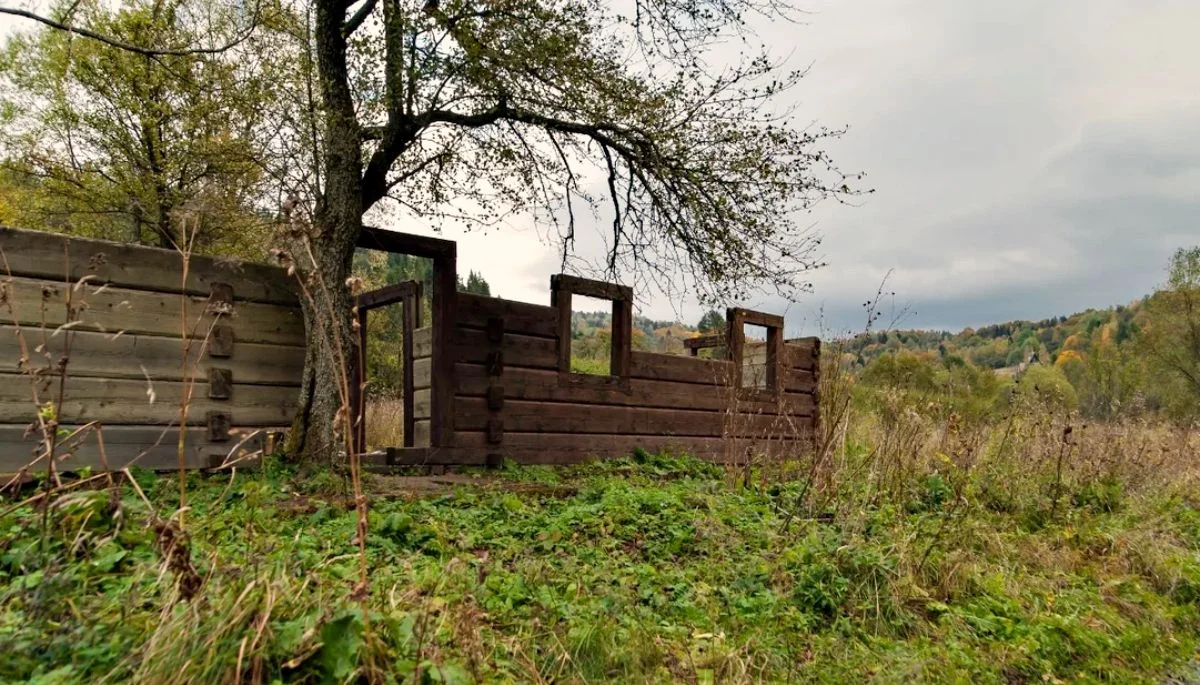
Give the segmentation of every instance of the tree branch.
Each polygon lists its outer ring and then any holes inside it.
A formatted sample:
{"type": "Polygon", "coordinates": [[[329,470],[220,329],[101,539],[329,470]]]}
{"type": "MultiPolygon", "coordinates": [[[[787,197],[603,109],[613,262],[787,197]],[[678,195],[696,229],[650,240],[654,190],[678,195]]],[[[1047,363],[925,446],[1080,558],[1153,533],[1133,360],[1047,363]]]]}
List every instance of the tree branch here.
{"type": "Polygon", "coordinates": [[[154,57],[163,56],[186,56],[223,53],[235,47],[246,40],[258,26],[257,10],[254,20],[244,33],[225,45],[214,47],[196,48],[160,49],[138,46],[83,28],[62,23],[26,10],[0,6],[0,13],[26,18],[60,30],[79,35],[128,52],[154,57]]]}
{"type": "Polygon", "coordinates": [[[357,30],[371,14],[378,3],[378,0],[366,0],[363,4],[346,22],[342,30],[343,37],[347,38],[357,30]]]}

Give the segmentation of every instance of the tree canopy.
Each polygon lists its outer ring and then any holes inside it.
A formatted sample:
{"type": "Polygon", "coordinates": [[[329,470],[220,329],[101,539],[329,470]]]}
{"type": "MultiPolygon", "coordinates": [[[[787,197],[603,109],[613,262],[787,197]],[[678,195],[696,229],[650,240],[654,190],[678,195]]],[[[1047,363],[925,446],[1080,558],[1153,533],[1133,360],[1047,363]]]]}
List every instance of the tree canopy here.
{"type": "MultiPolygon", "coordinates": [[[[264,258],[267,233],[262,216],[270,186],[266,165],[273,132],[261,115],[265,104],[282,95],[272,69],[263,58],[270,34],[264,30],[239,50],[215,55],[196,54],[149,56],[118,49],[51,28],[11,36],[0,55],[0,112],[2,169],[9,182],[4,191],[5,222],[131,242],[176,247],[185,214],[199,250],[264,258]]],[[[120,7],[74,3],[73,20],[120,40],[164,44],[190,44],[239,30],[239,15],[211,0],[125,1],[120,7]]]]}

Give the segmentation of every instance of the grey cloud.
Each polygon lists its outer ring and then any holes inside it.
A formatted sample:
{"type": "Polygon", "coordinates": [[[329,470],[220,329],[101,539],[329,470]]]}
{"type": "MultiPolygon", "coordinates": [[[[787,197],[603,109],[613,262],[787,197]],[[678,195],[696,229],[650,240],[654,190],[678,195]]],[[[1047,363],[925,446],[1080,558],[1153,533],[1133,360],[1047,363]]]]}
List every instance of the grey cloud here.
{"type": "MultiPolygon", "coordinates": [[[[1011,319],[1034,319],[1131,301],[1161,282],[1164,262],[1175,247],[1200,241],[1200,97],[1200,46],[1187,39],[1190,26],[1200,25],[1200,5],[1189,2],[1128,3],[1116,0],[1082,3],[1021,0],[998,4],[939,0],[812,0],[815,11],[806,26],[764,26],[763,41],[813,68],[794,94],[798,115],[831,126],[850,124],[848,136],[827,146],[845,170],[867,170],[867,185],[878,191],[853,209],[827,202],[799,221],[817,220],[829,266],[813,274],[815,292],[790,303],[765,294],[741,304],[788,314],[790,333],[817,331],[820,308],[827,330],[861,329],[862,306],[890,268],[897,306],[912,305],[906,326],[957,329],[1011,319]]],[[[558,268],[554,247],[538,245],[544,256],[526,255],[516,273],[481,263],[489,280],[515,283],[502,293],[543,302],[547,272],[558,268]]],[[[699,307],[660,299],[643,302],[643,313],[658,318],[698,319],[699,307]]],[[[580,252],[593,257],[602,252],[605,223],[598,218],[580,226],[580,252]]],[[[511,249],[529,252],[534,243],[521,239],[511,249]]]]}

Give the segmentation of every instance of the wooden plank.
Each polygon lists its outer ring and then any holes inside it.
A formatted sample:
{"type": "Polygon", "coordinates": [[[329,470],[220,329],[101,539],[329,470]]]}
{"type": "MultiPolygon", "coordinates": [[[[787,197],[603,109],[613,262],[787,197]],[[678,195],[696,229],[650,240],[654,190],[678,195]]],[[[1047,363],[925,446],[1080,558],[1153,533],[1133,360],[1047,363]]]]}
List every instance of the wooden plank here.
{"type": "Polygon", "coordinates": [[[426,236],[387,230],[363,225],[360,231],[357,242],[357,248],[372,249],[434,259],[454,252],[456,245],[454,241],[426,236]]]}
{"type": "Polygon", "coordinates": [[[499,412],[503,410],[504,401],[505,395],[503,386],[497,385],[489,385],[486,389],[486,403],[489,411],[495,412],[499,412]]]}
{"type": "Polygon", "coordinates": [[[414,447],[431,447],[431,420],[425,420],[419,420],[414,422],[414,447]]]}
{"type": "Polygon", "coordinates": [[[404,419],[404,446],[413,447],[414,406],[413,399],[415,394],[413,368],[414,354],[414,334],[419,321],[419,309],[421,296],[420,283],[414,281],[410,292],[405,295],[402,304],[402,384],[404,419]]]}
{"type": "Polygon", "coordinates": [[[727,321],[731,322],[736,321],[742,324],[749,324],[782,330],[784,326],[784,317],[777,315],[767,313],[743,308],[730,308],[727,312],[727,321]]]}
{"type": "MultiPolygon", "coordinates": [[[[508,368],[503,378],[505,398],[539,401],[587,403],[620,406],[691,409],[714,411],[726,411],[735,406],[741,411],[775,414],[779,412],[801,414],[810,413],[813,405],[811,394],[785,394],[782,402],[733,402],[730,388],[714,387],[698,392],[695,384],[639,379],[631,379],[626,390],[565,382],[557,371],[519,368],[508,368]]],[[[481,365],[459,364],[456,370],[459,396],[486,397],[489,390],[490,380],[486,368],[481,365]]]]}
{"type": "MultiPolygon", "coordinates": [[[[209,366],[230,368],[239,384],[299,385],[305,356],[304,347],[238,342],[235,355],[228,358],[209,359],[203,356],[202,340],[192,341],[187,364],[183,363],[183,352],[180,338],[123,333],[114,339],[112,335],[76,330],[71,333],[71,352],[68,365],[69,375],[162,380],[206,379],[209,366]]],[[[65,352],[68,335],[61,334],[51,337],[51,331],[22,327],[21,333],[33,367],[53,367],[65,352]]],[[[21,349],[15,326],[0,325],[0,371],[17,372],[21,349]]]]}
{"type": "Polygon", "coordinates": [[[629,375],[631,365],[632,343],[632,324],[633,320],[632,303],[632,297],[631,292],[626,299],[615,301],[613,309],[612,322],[610,372],[613,376],[624,378],[629,375]]]}
{"type": "Polygon", "coordinates": [[[413,363],[413,377],[414,391],[431,388],[432,386],[432,358],[427,357],[415,359],[413,363]]]}
{"type": "Polygon", "coordinates": [[[786,339],[784,344],[793,348],[806,351],[808,354],[813,355],[819,351],[821,342],[819,337],[813,336],[808,337],[794,338],[786,339]]]}
{"type": "MultiPolygon", "coordinates": [[[[574,403],[557,403],[508,399],[505,403],[503,417],[505,429],[517,432],[577,433],[582,441],[590,434],[602,434],[719,437],[727,434],[771,436],[778,433],[780,437],[793,434],[796,427],[805,422],[806,416],[781,416],[752,413],[738,413],[574,403]]],[[[487,430],[490,419],[495,418],[488,412],[485,397],[457,397],[454,406],[458,430],[475,431],[487,430]]]]}
{"type": "MultiPolygon", "coordinates": [[[[679,356],[635,351],[632,354],[631,377],[635,379],[667,380],[677,382],[724,386],[732,385],[734,376],[734,367],[732,361],[679,356]]],[[[785,369],[782,378],[783,390],[798,392],[811,391],[815,386],[815,376],[811,370],[785,369]]]]}
{"type": "Polygon", "coordinates": [[[556,311],[556,334],[555,338],[556,354],[556,363],[555,368],[562,373],[571,373],[571,346],[573,341],[572,322],[572,291],[555,288],[552,291],[552,305],[556,311]]]}
{"type": "MultiPolygon", "coordinates": [[[[819,349],[819,338],[814,337],[785,340],[785,350],[791,355],[786,358],[788,362],[798,366],[803,365],[803,368],[809,368],[814,351],[819,349]]],[[[727,336],[724,332],[719,334],[704,335],[682,340],[685,349],[692,350],[720,347],[726,344],[727,336]]],[[[765,351],[765,345],[761,342],[748,342],[747,347],[765,351]]]]}
{"type": "Polygon", "coordinates": [[[583,278],[566,274],[558,274],[551,277],[551,286],[552,298],[554,292],[570,292],[581,296],[618,301],[632,302],[633,297],[632,288],[628,286],[602,281],[583,278]]]}
{"type": "Polygon", "coordinates": [[[725,360],[716,360],[637,351],[631,353],[631,369],[630,376],[635,379],[664,380],[705,385],[730,385],[734,377],[734,368],[732,362],[725,360]]]}
{"type": "Polygon", "coordinates": [[[487,418],[485,426],[487,443],[491,445],[498,445],[503,442],[504,426],[503,419],[495,418],[487,418]]]}
{"type": "Polygon", "coordinates": [[[227,368],[218,368],[214,367],[209,369],[208,379],[209,383],[208,392],[209,399],[216,399],[227,400],[231,397],[234,383],[232,370],[227,368]]]}
{"type": "Polygon", "coordinates": [[[353,449],[355,453],[360,453],[366,449],[366,405],[367,357],[369,309],[356,308],[353,314],[357,325],[357,341],[352,354],[354,359],[350,362],[349,385],[349,405],[352,411],[353,449]]]}
{"type": "MultiPolygon", "coordinates": [[[[176,427],[150,426],[106,426],[100,432],[104,446],[103,459],[95,431],[89,430],[68,442],[64,450],[56,449],[56,470],[76,471],[86,466],[100,472],[106,462],[113,471],[131,465],[154,470],[169,471],[179,468],[178,445],[180,430],[176,427]]],[[[268,428],[237,427],[232,430],[231,441],[214,445],[205,439],[205,427],[186,428],[185,467],[191,469],[209,468],[262,449],[268,428]]],[[[1,424],[0,429],[0,473],[16,473],[28,465],[42,449],[37,435],[25,436],[25,425],[1,424]]],[[[32,467],[31,472],[44,472],[48,468],[44,459],[32,467]]],[[[77,426],[67,426],[67,430],[74,431],[77,426]]]]}
{"type": "MultiPolygon", "coordinates": [[[[94,274],[96,286],[104,283],[127,288],[178,293],[182,290],[191,295],[207,297],[213,283],[225,283],[231,285],[235,300],[300,306],[295,281],[282,268],[252,262],[196,256],[190,259],[186,287],[181,281],[181,256],[175,251],[57,234],[0,227],[0,252],[6,258],[11,275],[74,282],[89,274],[94,274]]],[[[0,275],[7,275],[0,260],[0,275]]]]}
{"type": "Polygon", "coordinates": [[[208,341],[205,346],[208,355],[217,358],[227,358],[232,357],[236,342],[236,338],[232,327],[227,324],[219,322],[212,326],[208,336],[208,341]]]}
{"type": "Polygon", "coordinates": [[[432,356],[432,327],[426,326],[415,330],[413,334],[413,353],[415,358],[428,357],[432,356]]]}
{"type": "MultiPolygon", "coordinates": [[[[500,347],[503,352],[503,362],[505,367],[521,367],[554,370],[558,369],[558,359],[557,342],[552,339],[505,332],[500,347]]],[[[483,330],[459,327],[456,332],[455,358],[456,362],[482,364],[487,362],[489,353],[498,348],[487,340],[487,333],[483,330]]]]}
{"type": "Polygon", "coordinates": [[[812,371],[817,369],[820,350],[820,340],[816,338],[806,338],[785,342],[785,363],[797,369],[812,371]]]}
{"type": "Polygon", "coordinates": [[[811,391],[814,398],[815,408],[812,421],[814,436],[820,435],[822,422],[820,377],[821,373],[821,342],[819,338],[813,337],[797,342],[807,342],[813,347],[810,358],[812,366],[811,372],[811,391]]]}
{"type": "Polygon", "coordinates": [[[413,417],[418,420],[431,418],[432,403],[432,394],[429,388],[414,391],[413,400],[413,417]]]}
{"type": "Polygon", "coordinates": [[[695,350],[717,347],[722,347],[726,345],[727,335],[723,333],[715,334],[703,335],[683,340],[683,344],[685,348],[694,352],[695,350]]]}
{"type": "Polygon", "coordinates": [[[488,318],[502,318],[505,332],[552,338],[557,337],[558,323],[557,310],[553,307],[488,297],[466,293],[458,293],[458,315],[457,324],[461,327],[475,328],[486,330],[488,318]]]}
{"type": "Polygon", "coordinates": [[[211,442],[227,442],[231,439],[232,421],[232,415],[226,411],[209,411],[205,413],[205,419],[207,427],[207,440],[211,442]]]}
{"type": "Polygon", "coordinates": [[[422,285],[417,281],[406,281],[399,283],[387,285],[380,288],[362,293],[355,298],[355,304],[360,309],[370,309],[385,306],[396,303],[420,293],[422,285]]]}
{"type": "Polygon", "coordinates": [[[815,392],[817,384],[817,377],[810,371],[803,371],[785,368],[783,371],[783,388],[786,393],[799,393],[812,394],[815,392]]]}
{"type": "MultiPolygon", "coordinates": [[[[65,306],[67,292],[72,286],[33,279],[14,277],[8,283],[8,307],[0,308],[0,323],[34,327],[45,325],[53,329],[70,321],[78,321],[74,329],[174,336],[180,333],[181,295],[110,287],[82,286],[71,295],[79,314],[69,318],[65,306]]],[[[305,330],[301,311],[296,308],[256,303],[238,303],[231,314],[220,315],[220,323],[232,326],[237,341],[304,346],[305,330]]],[[[199,336],[205,336],[214,322],[214,315],[207,312],[207,298],[188,296],[188,326],[199,336]]]]}
{"type": "Polygon", "coordinates": [[[432,301],[433,319],[432,381],[432,410],[430,435],[433,446],[444,446],[452,443],[456,417],[453,410],[455,361],[452,348],[455,343],[456,323],[458,319],[457,265],[456,244],[440,245],[441,253],[434,257],[433,273],[434,289],[432,301]]]}
{"type": "MultiPolygon", "coordinates": [[[[66,423],[99,421],[107,425],[132,424],[168,424],[178,422],[180,404],[189,383],[182,382],[70,377],[65,384],[65,400],[59,410],[59,421],[66,423]]],[[[208,399],[208,382],[194,382],[188,413],[188,424],[203,424],[208,411],[230,412],[237,425],[287,425],[291,422],[298,398],[297,389],[291,386],[247,385],[234,384],[229,400],[208,399]]],[[[26,375],[5,373],[0,375],[0,423],[32,422],[36,412],[31,378],[26,375]]],[[[53,381],[53,391],[39,387],[38,397],[43,403],[54,399],[57,394],[57,381],[53,381]]]]}
{"type": "MultiPolygon", "coordinates": [[[[516,450],[523,452],[536,450],[554,453],[582,453],[592,457],[604,458],[627,456],[637,447],[652,453],[687,454],[707,459],[744,459],[748,448],[754,456],[777,456],[790,452],[799,457],[808,446],[805,435],[785,440],[740,438],[660,436],[592,435],[582,442],[578,435],[555,433],[510,433],[505,434],[504,445],[497,451],[516,450]]],[[[456,434],[455,446],[462,448],[487,448],[486,433],[461,431],[456,434]]]]}

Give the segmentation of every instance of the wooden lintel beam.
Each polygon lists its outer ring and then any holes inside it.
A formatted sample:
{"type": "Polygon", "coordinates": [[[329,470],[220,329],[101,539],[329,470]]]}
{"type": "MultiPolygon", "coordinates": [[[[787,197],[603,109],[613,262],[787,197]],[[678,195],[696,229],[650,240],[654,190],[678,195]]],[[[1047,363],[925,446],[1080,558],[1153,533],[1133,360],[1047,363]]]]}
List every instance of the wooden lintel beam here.
{"type": "Polygon", "coordinates": [[[361,309],[369,309],[381,307],[403,301],[406,297],[419,296],[422,290],[421,284],[417,281],[407,281],[389,285],[360,294],[356,299],[356,306],[361,309]]]}
{"type": "Polygon", "coordinates": [[[726,334],[712,334],[686,339],[683,342],[685,349],[703,349],[724,346],[728,343],[726,334]]]}
{"type": "Polygon", "coordinates": [[[567,290],[577,295],[602,299],[632,302],[633,296],[631,287],[613,283],[582,278],[565,274],[558,274],[551,277],[551,290],[567,290]]]}
{"type": "Polygon", "coordinates": [[[455,255],[455,242],[448,240],[363,226],[357,242],[357,248],[372,249],[427,258],[442,258],[455,255]]]}
{"type": "Polygon", "coordinates": [[[784,325],[784,317],[742,308],[731,308],[728,313],[730,322],[736,318],[743,324],[757,325],[771,328],[775,328],[782,332],[784,325]]]}

